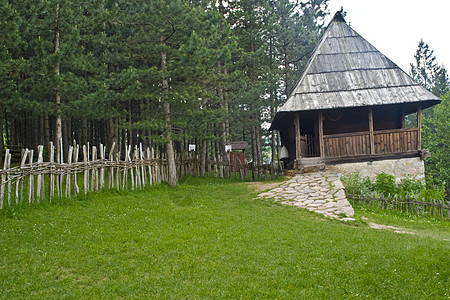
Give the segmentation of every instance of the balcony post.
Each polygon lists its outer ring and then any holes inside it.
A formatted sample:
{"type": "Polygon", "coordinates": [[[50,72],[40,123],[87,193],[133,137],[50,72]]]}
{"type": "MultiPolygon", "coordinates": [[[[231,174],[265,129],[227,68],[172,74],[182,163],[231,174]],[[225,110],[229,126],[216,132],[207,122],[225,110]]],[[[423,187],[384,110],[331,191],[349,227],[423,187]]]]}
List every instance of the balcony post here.
{"type": "Polygon", "coordinates": [[[369,132],[370,150],[370,154],[373,155],[375,154],[374,136],[373,123],[373,111],[371,107],[369,109],[368,107],[369,125],[369,132]]]}
{"type": "Polygon", "coordinates": [[[296,154],[296,160],[298,160],[298,162],[301,158],[301,138],[299,114],[298,112],[295,112],[294,124],[295,136],[296,154]]]}
{"type": "Polygon", "coordinates": [[[421,150],[422,147],[421,136],[422,114],[422,110],[420,106],[418,107],[417,116],[417,125],[418,129],[417,144],[417,150],[421,150]]]}
{"type": "Polygon", "coordinates": [[[320,153],[320,157],[323,158],[325,157],[324,148],[323,122],[323,115],[322,111],[319,111],[318,118],[319,139],[319,145],[320,153]]]}

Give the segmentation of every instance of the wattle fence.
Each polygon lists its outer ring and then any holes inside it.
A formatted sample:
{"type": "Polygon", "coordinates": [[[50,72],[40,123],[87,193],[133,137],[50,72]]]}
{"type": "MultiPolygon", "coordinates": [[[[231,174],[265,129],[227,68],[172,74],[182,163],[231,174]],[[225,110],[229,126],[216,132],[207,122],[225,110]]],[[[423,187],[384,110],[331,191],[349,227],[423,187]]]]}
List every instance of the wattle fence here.
{"type": "Polygon", "coordinates": [[[399,211],[417,215],[429,215],[427,216],[450,218],[450,207],[449,203],[445,203],[441,200],[437,200],[425,201],[425,199],[418,199],[414,197],[407,196],[403,197],[399,197],[396,195],[393,197],[385,197],[382,195],[374,195],[370,196],[361,194],[347,194],[348,200],[353,204],[361,204],[387,210],[397,210],[399,211]]]}
{"type": "MultiPolygon", "coordinates": [[[[20,164],[16,166],[11,166],[11,152],[6,148],[3,168],[0,172],[0,210],[7,206],[19,205],[25,202],[31,204],[47,200],[52,201],[59,198],[76,196],[80,194],[108,189],[124,190],[129,189],[133,190],[167,181],[168,171],[165,153],[157,149],[139,146],[128,146],[125,154],[114,152],[115,144],[111,147],[108,155],[104,146],[74,145],[69,147],[68,153],[55,157],[55,147],[52,142],[48,154],[48,161],[44,161],[44,146],[38,146],[36,156],[34,150],[26,149],[22,152],[20,164]]],[[[176,153],[177,176],[209,176],[229,178],[237,178],[243,180],[264,180],[272,177],[276,171],[271,170],[268,165],[260,166],[254,166],[243,163],[227,163],[220,157],[213,155],[208,159],[201,160],[197,153],[191,152],[176,153]]]]}

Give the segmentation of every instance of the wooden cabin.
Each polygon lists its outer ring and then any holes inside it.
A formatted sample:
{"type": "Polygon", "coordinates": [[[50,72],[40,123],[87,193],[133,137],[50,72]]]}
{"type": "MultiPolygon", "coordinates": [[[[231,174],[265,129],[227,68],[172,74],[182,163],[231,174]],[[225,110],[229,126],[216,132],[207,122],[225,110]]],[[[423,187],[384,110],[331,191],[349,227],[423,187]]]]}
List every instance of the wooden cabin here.
{"type": "Polygon", "coordinates": [[[423,109],[439,103],[440,99],[419,85],[406,73],[362,37],[346,23],[339,11],[328,26],[315,49],[301,77],[285,103],[278,111],[273,120],[270,129],[280,131],[282,145],[288,149],[290,165],[295,168],[307,165],[312,161],[331,164],[356,161],[370,161],[389,158],[414,157],[421,155],[421,113],[423,109]],[[413,128],[405,128],[405,115],[417,113],[417,125],[413,128]]]}

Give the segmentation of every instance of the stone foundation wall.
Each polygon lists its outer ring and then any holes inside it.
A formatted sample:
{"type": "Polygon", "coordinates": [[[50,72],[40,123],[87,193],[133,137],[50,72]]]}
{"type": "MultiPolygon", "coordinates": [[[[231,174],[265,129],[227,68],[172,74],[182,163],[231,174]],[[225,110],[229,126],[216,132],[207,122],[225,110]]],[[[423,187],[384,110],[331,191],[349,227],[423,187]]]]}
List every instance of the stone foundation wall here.
{"type": "Polygon", "coordinates": [[[392,159],[368,162],[352,163],[347,163],[328,166],[326,168],[337,172],[339,177],[343,175],[348,175],[357,171],[361,178],[368,177],[375,179],[376,175],[382,172],[393,175],[396,179],[396,183],[400,183],[401,179],[408,176],[414,179],[425,181],[425,174],[424,161],[418,157],[412,158],[392,159]]]}

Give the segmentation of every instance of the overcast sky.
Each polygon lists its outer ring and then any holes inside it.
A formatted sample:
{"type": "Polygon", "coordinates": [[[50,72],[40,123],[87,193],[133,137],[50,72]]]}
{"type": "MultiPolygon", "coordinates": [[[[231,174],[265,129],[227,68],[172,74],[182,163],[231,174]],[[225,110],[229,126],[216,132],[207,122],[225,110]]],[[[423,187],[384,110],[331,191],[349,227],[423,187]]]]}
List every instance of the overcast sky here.
{"type": "Polygon", "coordinates": [[[450,0],[329,0],[330,15],[325,19],[327,25],[335,13],[342,6],[347,13],[346,20],[354,30],[405,71],[410,73],[410,65],[414,60],[414,55],[421,38],[433,50],[439,64],[445,66],[448,71],[450,67],[450,0]]]}

